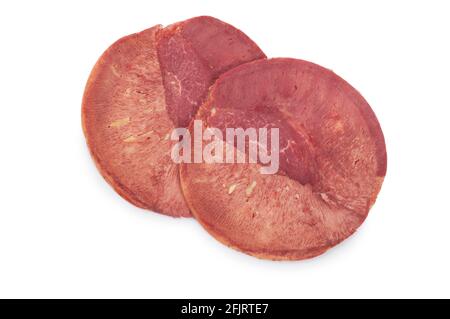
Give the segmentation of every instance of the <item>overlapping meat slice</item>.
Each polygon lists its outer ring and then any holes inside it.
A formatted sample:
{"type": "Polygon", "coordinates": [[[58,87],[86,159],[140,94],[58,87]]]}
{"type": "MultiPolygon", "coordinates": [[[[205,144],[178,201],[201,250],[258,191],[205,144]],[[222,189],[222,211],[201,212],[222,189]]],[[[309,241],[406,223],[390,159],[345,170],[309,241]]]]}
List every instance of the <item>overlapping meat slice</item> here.
{"type": "Polygon", "coordinates": [[[175,127],[186,125],[206,96],[209,87],[221,73],[239,64],[265,57],[261,50],[243,33],[229,25],[216,19],[208,17],[197,17],[168,27],[164,29],[159,26],[122,38],[111,46],[101,57],[90,75],[85,91],[82,110],[83,128],[90,151],[100,172],[121,196],[137,206],[172,216],[191,216],[180,189],[177,166],[170,157],[171,149],[174,143],[170,139],[170,134],[175,127]],[[231,49],[224,53],[217,48],[231,49]]]}
{"type": "MultiPolygon", "coordinates": [[[[346,82],[329,70],[305,61],[290,59],[274,59],[251,62],[238,67],[222,75],[212,88],[208,100],[200,109],[196,118],[202,120],[204,129],[214,127],[223,130],[227,127],[257,128],[266,127],[278,127],[280,136],[280,169],[276,175],[265,175],[260,173],[261,163],[245,164],[200,163],[182,164],[180,168],[181,182],[184,194],[193,215],[210,233],[225,244],[249,254],[268,259],[303,259],[317,256],[354,233],[365,219],[379,192],[386,170],[386,154],[383,134],[374,113],[360,94],[346,82]]],[[[226,142],[218,141],[223,146],[226,142]]]]}

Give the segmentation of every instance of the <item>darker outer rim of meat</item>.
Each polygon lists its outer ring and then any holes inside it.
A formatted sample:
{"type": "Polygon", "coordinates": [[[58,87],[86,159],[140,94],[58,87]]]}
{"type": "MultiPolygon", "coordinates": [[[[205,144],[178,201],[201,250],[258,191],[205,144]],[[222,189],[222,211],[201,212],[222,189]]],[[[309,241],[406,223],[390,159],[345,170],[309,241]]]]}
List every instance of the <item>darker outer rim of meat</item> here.
{"type": "MultiPolygon", "coordinates": [[[[200,106],[199,111],[207,108],[212,103],[211,100],[217,86],[234,72],[254,64],[281,61],[300,61],[319,68],[323,71],[329,72],[334,76],[341,80],[343,84],[351,89],[353,93],[351,98],[363,101],[368,107],[369,112],[362,115],[365,116],[369,115],[370,122],[378,125],[380,133],[377,142],[377,154],[381,148],[383,153],[380,157],[382,162],[381,166],[377,170],[377,175],[379,182],[370,200],[365,216],[361,219],[361,223],[348,236],[344,237],[337,241],[329,244],[301,250],[279,250],[275,251],[261,250],[247,250],[240,248],[239,244],[230,239],[214,226],[202,220],[201,216],[191,201],[189,196],[190,188],[184,180],[189,177],[186,177],[188,164],[184,163],[179,165],[180,172],[179,176],[184,197],[192,215],[207,232],[214,238],[226,246],[245,254],[265,260],[282,261],[298,261],[313,258],[323,254],[355,234],[367,218],[371,208],[374,204],[380,191],[386,175],[387,169],[387,154],[385,141],[381,126],[375,114],[368,103],[361,94],[346,81],[332,71],[314,63],[300,59],[288,58],[270,58],[272,59],[257,60],[240,65],[233,69],[222,74],[211,87],[206,101],[200,106]]],[[[188,129],[192,130],[193,120],[188,129]]],[[[371,134],[373,133],[373,128],[370,128],[371,134]]],[[[361,104],[357,105],[361,110],[361,104]]]]}
{"type": "Polygon", "coordinates": [[[206,104],[215,91],[214,89],[234,73],[253,65],[261,63],[267,63],[300,62],[307,64],[312,67],[316,68],[322,72],[329,73],[338,79],[342,85],[346,86],[351,94],[350,99],[361,101],[364,103],[358,103],[358,108],[365,119],[371,122],[367,123],[370,131],[377,143],[377,154],[381,163],[377,170],[377,175],[381,177],[385,177],[387,170],[387,155],[385,139],[381,126],[374,112],[368,103],[358,90],[352,86],[344,79],[331,70],[312,62],[300,59],[281,57],[276,58],[264,59],[257,60],[242,64],[222,74],[210,88],[210,91],[204,104],[206,104]]]}

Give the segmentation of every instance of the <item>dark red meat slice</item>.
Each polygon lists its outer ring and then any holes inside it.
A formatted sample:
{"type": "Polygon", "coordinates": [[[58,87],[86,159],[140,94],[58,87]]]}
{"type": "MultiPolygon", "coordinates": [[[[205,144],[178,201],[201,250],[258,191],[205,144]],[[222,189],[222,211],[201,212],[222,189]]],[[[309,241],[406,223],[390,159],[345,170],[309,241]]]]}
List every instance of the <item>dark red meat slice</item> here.
{"type": "Polygon", "coordinates": [[[268,259],[303,259],[319,255],[354,233],[365,219],[378,194],[386,172],[386,155],[384,139],[380,126],[371,108],[359,93],[346,82],[329,70],[308,62],[292,59],[274,59],[251,62],[238,67],[222,75],[212,88],[207,101],[200,109],[196,118],[203,120],[204,128],[215,127],[223,130],[227,127],[278,127],[280,131],[280,171],[274,175],[264,175],[260,173],[261,163],[249,164],[182,164],[180,168],[181,183],[186,200],[194,216],[213,236],[228,245],[249,254],[268,259]]]}
{"type": "Polygon", "coordinates": [[[209,87],[220,74],[240,64],[265,57],[262,51],[241,31],[221,21],[211,17],[202,17],[187,20],[170,26],[164,29],[159,33],[158,50],[159,59],[161,66],[166,95],[167,108],[170,116],[178,127],[187,127],[199,106],[204,100],[208,92],[209,87]]]}
{"type": "Polygon", "coordinates": [[[142,32],[125,37],[116,42],[100,57],[89,78],[84,94],[82,112],[83,128],[90,151],[100,172],[121,196],[137,206],[172,216],[190,216],[189,210],[185,203],[180,189],[177,165],[173,163],[170,155],[173,144],[169,137],[175,127],[186,125],[206,96],[209,87],[221,73],[239,64],[264,57],[262,51],[243,33],[229,25],[211,17],[198,17],[170,26],[166,29],[156,26],[142,32]]]}

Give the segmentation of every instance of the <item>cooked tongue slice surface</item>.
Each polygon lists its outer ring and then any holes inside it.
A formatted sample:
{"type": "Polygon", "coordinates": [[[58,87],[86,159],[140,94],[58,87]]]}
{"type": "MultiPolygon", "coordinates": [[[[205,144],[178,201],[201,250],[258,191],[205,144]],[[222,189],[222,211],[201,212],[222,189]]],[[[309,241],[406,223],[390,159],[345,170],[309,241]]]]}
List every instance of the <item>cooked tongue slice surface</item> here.
{"type": "Polygon", "coordinates": [[[212,88],[208,100],[200,109],[195,118],[203,121],[204,129],[215,127],[224,131],[226,127],[259,128],[278,128],[280,136],[280,168],[277,174],[269,175],[261,174],[262,163],[248,163],[222,164],[194,163],[181,165],[181,182],[185,197],[193,214],[210,233],[225,244],[249,254],[268,259],[303,259],[319,255],[351,235],[365,219],[379,192],[386,170],[386,154],[383,134],[374,113],[360,94],[346,82],[329,70],[308,62],[294,59],[273,59],[252,62],[238,67],[222,75],[212,88]]]}
{"type": "Polygon", "coordinates": [[[179,181],[177,164],[172,161],[170,154],[174,142],[170,140],[170,134],[174,128],[186,125],[206,96],[209,87],[221,73],[239,64],[264,57],[262,51],[247,37],[241,32],[229,25],[211,17],[199,17],[175,24],[164,29],[159,26],[122,38],[115,43],[100,57],[89,78],[84,94],[82,112],[83,128],[90,151],[100,172],[121,196],[137,206],[175,217],[182,216],[189,217],[190,213],[181,192],[179,181]]]}

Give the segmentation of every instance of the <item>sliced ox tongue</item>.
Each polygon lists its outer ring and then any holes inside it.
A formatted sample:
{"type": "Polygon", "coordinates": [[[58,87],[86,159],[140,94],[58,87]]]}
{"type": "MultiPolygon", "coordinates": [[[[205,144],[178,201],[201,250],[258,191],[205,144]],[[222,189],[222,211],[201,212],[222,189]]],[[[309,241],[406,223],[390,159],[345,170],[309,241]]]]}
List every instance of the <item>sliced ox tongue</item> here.
{"type": "Polygon", "coordinates": [[[177,166],[170,157],[172,143],[169,138],[173,128],[187,125],[206,96],[209,87],[221,73],[239,64],[266,57],[252,40],[230,25],[210,17],[198,17],[171,25],[164,30],[159,26],[122,38],[105,51],[95,66],[87,83],[83,100],[82,115],[84,133],[92,156],[100,172],[121,196],[137,206],[172,216],[191,216],[180,190],[177,166]]]}
{"type": "Polygon", "coordinates": [[[229,164],[185,163],[180,166],[180,177],[184,195],[193,215],[213,236],[229,246],[258,257],[272,259],[303,259],[319,255],[354,233],[365,219],[380,189],[386,170],[386,155],[383,134],[374,113],[360,94],[345,81],[327,69],[305,61],[290,59],[273,59],[256,61],[242,65],[220,76],[212,88],[207,101],[202,106],[196,116],[205,126],[223,129],[230,126],[247,128],[279,125],[280,135],[280,171],[273,175],[261,175],[261,164],[241,163],[229,164]]]}
{"type": "MultiPolygon", "coordinates": [[[[345,81],[330,71],[312,63],[293,59],[266,59],[260,49],[243,33],[231,26],[211,17],[197,17],[164,28],[157,26],[121,39],[112,45],[100,58],[89,77],[83,100],[82,116],[84,133],[92,156],[100,172],[121,196],[137,206],[172,216],[194,216],[212,235],[225,244],[251,255],[269,259],[304,259],[319,255],[354,233],[365,219],[378,194],[386,172],[386,152],[383,134],[374,113],[361,95],[345,81]],[[265,163],[184,163],[178,166],[171,157],[173,146],[170,136],[174,128],[189,126],[192,134],[194,119],[201,120],[203,129],[218,128],[226,138],[226,128],[277,128],[279,132],[279,170],[274,174],[262,174],[265,163]]],[[[248,145],[239,151],[235,141],[218,140],[217,146],[224,148],[230,145],[234,153],[248,150],[248,145]]]]}

